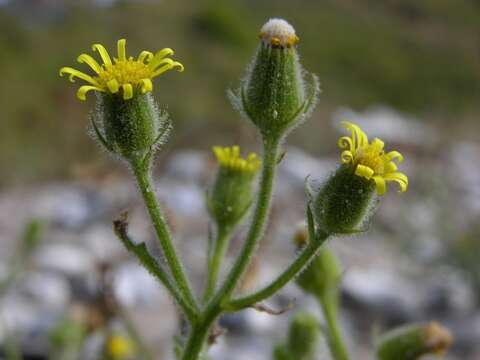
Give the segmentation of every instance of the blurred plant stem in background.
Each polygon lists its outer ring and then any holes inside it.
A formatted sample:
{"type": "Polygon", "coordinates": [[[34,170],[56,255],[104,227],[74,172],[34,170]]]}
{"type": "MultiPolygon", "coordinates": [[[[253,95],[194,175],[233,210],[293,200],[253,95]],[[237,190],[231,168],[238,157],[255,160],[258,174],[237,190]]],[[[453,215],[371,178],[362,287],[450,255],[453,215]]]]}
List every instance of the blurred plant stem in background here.
{"type": "MultiPolygon", "coordinates": [[[[325,246],[321,250],[319,254],[312,262],[296,279],[297,285],[307,293],[313,295],[316,299],[322,310],[326,324],[325,334],[333,360],[349,360],[348,351],[338,323],[339,295],[338,285],[340,280],[340,268],[335,255],[329,247],[325,246]]],[[[297,246],[303,247],[309,240],[304,228],[298,229],[294,239],[297,246]]]]}
{"type": "MultiPolygon", "coordinates": [[[[31,219],[25,226],[20,240],[17,246],[16,253],[12,256],[8,269],[7,267],[6,275],[0,282],[0,300],[6,295],[20,275],[26,270],[30,256],[38,246],[42,236],[42,231],[43,225],[41,221],[37,219],[31,219]]],[[[18,360],[23,359],[21,344],[16,334],[10,332],[6,323],[0,318],[0,324],[4,329],[5,333],[4,340],[4,347],[6,360],[18,360]]]]}

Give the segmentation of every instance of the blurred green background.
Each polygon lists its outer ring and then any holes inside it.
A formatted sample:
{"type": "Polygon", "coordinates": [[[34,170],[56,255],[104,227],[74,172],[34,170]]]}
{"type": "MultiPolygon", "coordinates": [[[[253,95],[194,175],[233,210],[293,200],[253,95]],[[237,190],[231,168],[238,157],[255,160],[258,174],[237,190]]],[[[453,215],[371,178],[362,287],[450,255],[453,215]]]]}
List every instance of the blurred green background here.
{"type": "MultiPolygon", "coordinates": [[[[35,182],[71,176],[74,166],[100,161],[107,166],[106,156],[99,157],[97,147],[84,133],[93,96],[86,104],[76,100],[76,88],[57,75],[61,66],[83,67],[74,60],[80,52],[90,52],[91,43],[101,42],[114,51],[116,39],[123,37],[128,39],[128,51],[134,54],[143,49],[154,50],[169,46],[176,50],[175,58],[185,65],[186,71],[181,74],[169,72],[155,83],[155,91],[162,105],[168,108],[176,125],[169,147],[188,146],[207,148],[215,141],[223,142],[250,138],[251,128],[230,108],[224,89],[237,85],[256,47],[259,27],[270,17],[284,17],[295,26],[301,39],[300,50],[305,68],[319,75],[323,91],[317,116],[292,139],[314,153],[323,150],[318,140],[329,132],[326,124],[333,109],[345,104],[361,111],[371,104],[384,104],[434,123],[448,134],[458,128],[477,129],[480,109],[480,0],[303,0],[299,1],[271,0],[186,1],[182,0],[105,2],[44,0],[40,1],[4,0],[0,10],[0,168],[0,185],[35,182]]],[[[465,131],[465,136],[476,136],[476,131],[465,131]]]]}

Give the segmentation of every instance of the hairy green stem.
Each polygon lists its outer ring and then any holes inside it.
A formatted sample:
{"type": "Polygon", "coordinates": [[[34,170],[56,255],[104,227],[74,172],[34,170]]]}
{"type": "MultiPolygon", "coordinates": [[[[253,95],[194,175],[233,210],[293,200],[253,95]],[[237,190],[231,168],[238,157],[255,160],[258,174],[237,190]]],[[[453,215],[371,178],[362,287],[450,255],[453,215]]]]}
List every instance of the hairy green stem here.
{"type": "Polygon", "coordinates": [[[335,294],[331,294],[331,296],[326,295],[317,297],[322,309],[326,321],[328,333],[328,343],[333,359],[338,360],[348,360],[349,358],[348,351],[344,340],[339,327],[338,322],[337,312],[338,304],[337,305],[338,299],[337,298],[338,294],[335,291],[335,294]]]}
{"type": "Polygon", "coordinates": [[[135,159],[130,162],[136,179],[149,214],[155,229],[164,255],[173,277],[180,291],[182,297],[198,312],[198,306],[186,276],[182,265],[177,255],[177,253],[172,243],[170,233],[167,225],[164,219],[152,185],[151,174],[148,164],[140,160],[135,159]]]}
{"type": "Polygon", "coordinates": [[[191,328],[190,332],[185,348],[182,358],[182,360],[198,360],[199,355],[203,348],[207,339],[210,329],[222,311],[221,307],[217,304],[210,302],[202,315],[201,319],[191,328]]]}
{"type": "Polygon", "coordinates": [[[226,227],[222,227],[218,229],[213,251],[209,256],[208,263],[208,275],[207,284],[204,296],[204,302],[208,301],[214,293],[217,282],[218,275],[220,271],[222,262],[224,258],[229,242],[231,232],[230,228],[226,227]]]}
{"type": "Polygon", "coordinates": [[[305,268],[316,255],[328,236],[325,235],[319,238],[304,249],[301,252],[294,261],[290,264],[288,268],[282,272],[279,276],[268,285],[262,289],[252,294],[230,301],[225,307],[226,310],[233,312],[249,307],[270,297],[276,293],[291,280],[304,268],[305,268]]]}

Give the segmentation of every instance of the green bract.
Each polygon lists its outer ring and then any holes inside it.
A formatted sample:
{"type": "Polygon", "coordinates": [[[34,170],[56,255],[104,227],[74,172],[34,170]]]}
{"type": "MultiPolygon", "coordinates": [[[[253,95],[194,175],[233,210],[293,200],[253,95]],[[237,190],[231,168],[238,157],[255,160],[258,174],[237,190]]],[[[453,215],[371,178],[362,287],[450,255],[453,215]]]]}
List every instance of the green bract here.
{"type": "Polygon", "coordinates": [[[153,98],[150,93],[134,95],[131,99],[127,100],[111,94],[99,94],[97,98],[97,104],[95,112],[92,115],[92,125],[95,131],[96,136],[107,149],[124,157],[130,160],[134,158],[141,158],[151,153],[157,146],[162,144],[167,138],[171,126],[167,113],[161,113],[158,109],[153,98]]]}
{"type": "Polygon", "coordinates": [[[361,226],[366,224],[370,218],[375,192],[375,184],[371,181],[354,174],[354,168],[348,165],[341,165],[334,174],[330,176],[313,197],[312,210],[317,225],[321,231],[331,234],[347,234],[362,231],[361,226]]]}
{"type": "Polygon", "coordinates": [[[208,195],[208,208],[211,215],[219,227],[232,227],[238,223],[243,217],[252,204],[253,196],[253,181],[255,177],[255,173],[245,173],[233,171],[230,168],[219,167],[215,180],[208,195]]]}

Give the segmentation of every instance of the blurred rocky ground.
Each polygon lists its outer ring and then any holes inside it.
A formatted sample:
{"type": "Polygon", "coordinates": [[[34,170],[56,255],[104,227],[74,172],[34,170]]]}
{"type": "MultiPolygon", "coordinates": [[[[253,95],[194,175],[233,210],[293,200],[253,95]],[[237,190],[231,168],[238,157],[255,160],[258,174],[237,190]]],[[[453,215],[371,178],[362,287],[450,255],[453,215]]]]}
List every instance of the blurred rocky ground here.
{"type": "MultiPolygon", "coordinates": [[[[480,208],[480,169],[471,165],[480,163],[480,145],[476,143],[449,143],[439,134],[415,119],[407,119],[387,108],[372,108],[361,115],[348,109],[337,110],[332,123],[336,126],[342,117],[357,122],[369,133],[384,138],[388,148],[396,148],[405,154],[404,172],[409,175],[411,185],[407,194],[398,195],[393,188],[382,200],[373,222],[365,234],[332,239],[329,243],[340,257],[344,270],[342,282],[342,327],[355,360],[372,359],[372,343],[378,333],[406,322],[436,320],[447,326],[453,333],[456,342],[446,359],[480,360],[479,264],[475,257],[479,254],[478,236],[480,208]]],[[[171,336],[178,332],[179,322],[175,307],[164,290],[123,248],[112,232],[111,221],[126,209],[130,214],[130,232],[136,241],[145,241],[153,253],[160,254],[154,235],[131,179],[113,174],[100,177],[79,177],[78,181],[11,189],[0,194],[0,276],[6,276],[25,224],[32,219],[40,219],[44,225],[41,242],[16,276],[14,285],[0,298],[0,339],[15,333],[20,341],[24,352],[33,358],[43,359],[52,347],[50,333],[67,316],[85,319],[91,330],[82,351],[81,359],[93,359],[103,333],[95,330],[103,322],[98,300],[106,285],[112,289],[116,301],[129,313],[149,348],[157,354],[157,359],[172,359],[171,336]]],[[[205,210],[204,193],[214,169],[213,155],[195,150],[183,150],[170,155],[156,175],[156,189],[174,233],[175,243],[198,292],[205,279],[205,258],[208,221],[205,210]]],[[[298,148],[289,147],[280,168],[269,230],[243,286],[243,291],[249,291],[269,281],[295,256],[291,239],[305,212],[304,179],[309,175],[320,182],[334,169],[339,157],[315,158],[298,148]]],[[[249,310],[222,318],[222,324],[228,331],[211,350],[215,360],[264,360],[270,358],[272,344],[285,336],[288,319],[297,309],[306,308],[321,316],[314,300],[303,295],[293,283],[268,302],[271,307],[279,308],[296,298],[296,308],[283,315],[273,316],[249,310]]],[[[239,230],[233,241],[229,256],[230,261],[241,245],[244,230],[239,230]]],[[[328,359],[328,352],[324,343],[319,358],[328,359]]],[[[114,326],[123,327],[121,319],[113,319],[114,326]]],[[[337,146],[332,138],[331,147],[337,146]]]]}

